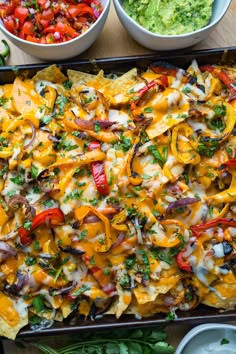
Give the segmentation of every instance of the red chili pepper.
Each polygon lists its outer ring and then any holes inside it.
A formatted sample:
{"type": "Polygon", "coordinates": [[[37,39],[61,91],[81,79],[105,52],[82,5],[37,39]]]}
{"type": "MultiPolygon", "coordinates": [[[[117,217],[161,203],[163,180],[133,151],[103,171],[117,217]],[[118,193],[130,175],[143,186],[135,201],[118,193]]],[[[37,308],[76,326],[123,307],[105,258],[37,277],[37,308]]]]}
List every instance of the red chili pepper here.
{"type": "Polygon", "coordinates": [[[130,106],[130,108],[132,112],[136,109],[137,105],[140,100],[144,95],[144,94],[152,88],[158,85],[164,88],[168,86],[168,79],[166,76],[162,76],[157,79],[151,81],[145,86],[136,92],[135,93],[135,99],[131,101],[130,106]]]}
{"type": "Polygon", "coordinates": [[[95,265],[93,265],[91,264],[91,260],[88,256],[84,254],[82,257],[83,260],[86,264],[90,271],[94,277],[98,282],[101,287],[106,294],[111,295],[114,293],[115,289],[114,285],[111,282],[111,278],[105,275],[104,274],[104,269],[101,268],[95,265]]]}
{"type": "Polygon", "coordinates": [[[225,71],[221,70],[218,69],[213,66],[207,65],[200,67],[201,71],[207,71],[211,73],[212,73],[213,76],[216,77],[229,89],[230,93],[229,101],[232,101],[236,99],[236,89],[232,80],[225,71]]]}
{"type": "Polygon", "coordinates": [[[236,159],[231,159],[225,162],[221,165],[220,169],[223,168],[221,169],[235,167],[236,165],[236,159]]]}
{"type": "Polygon", "coordinates": [[[184,271],[188,272],[192,272],[192,268],[186,259],[184,259],[185,257],[184,258],[184,254],[186,250],[187,249],[184,249],[182,250],[177,254],[176,261],[179,268],[184,271]]]}
{"type": "MultiPolygon", "coordinates": [[[[97,189],[102,195],[107,196],[109,193],[109,188],[108,184],[107,179],[104,168],[104,164],[103,161],[99,161],[97,162],[92,162],[91,164],[91,168],[94,181],[97,189]]],[[[91,151],[95,149],[100,149],[101,147],[99,142],[91,142],[88,148],[90,152],[91,151]]]]}
{"type": "Polygon", "coordinates": [[[21,244],[25,246],[29,245],[33,240],[31,236],[32,231],[42,224],[48,222],[50,222],[51,225],[56,226],[65,223],[64,216],[61,210],[57,208],[53,208],[44,211],[38,214],[32,219],[32,223],[29,229],[30,230],[25,229],[24,227],[20,227],[18,230],[19,237],[20,235],[21,244]]]}
{"type": "Polygon", "coordinates": [[[236,218],[220,218],[218,219],[212,220],[203,224],[200,224],[192,226],[190,228],[193,233],[193,235],[197,237],[201,236],[202,233],[210,228],[214,227],[215,226],[220,226],[222,225],[232,227],[236,227],[236,218]]]}

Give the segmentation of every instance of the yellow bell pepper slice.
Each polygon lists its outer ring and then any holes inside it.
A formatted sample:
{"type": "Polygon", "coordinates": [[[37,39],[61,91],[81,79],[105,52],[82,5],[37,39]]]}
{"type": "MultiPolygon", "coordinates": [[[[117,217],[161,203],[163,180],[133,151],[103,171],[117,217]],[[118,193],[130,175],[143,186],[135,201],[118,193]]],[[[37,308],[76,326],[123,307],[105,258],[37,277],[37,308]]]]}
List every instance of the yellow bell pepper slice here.
{"type": "Polygon", "coordinates": [[[80,207],[75,209],[74,213],[76,218],[79,222],[83,222],[83,219],[90,213],[95,214],[104,224],[105,229],[106,241],[104,245],[99,243],[96,244],[94,248],[96,252],[107,252],[110,248],[112,244],[112,239],[110,226],[109,219],[101,213],[96,209],[90,206],[82,206],[80,207]]]}
{"type": "Polygon", "coordinates": [[[190,138],[193,136],[193,131],[191,127],[187,124],[185,123],[181,123],[176,126],[172,129],[171,148],[172,152],[178,161],[184,164],[198,164],[200,161],[200,157],[198,153],[196,151],[197,146],[193,139],[190,138]],[[188,142],[186,141],[178,141],[178,136],[181,135],[186,138],[188,138],[188,142]]]}

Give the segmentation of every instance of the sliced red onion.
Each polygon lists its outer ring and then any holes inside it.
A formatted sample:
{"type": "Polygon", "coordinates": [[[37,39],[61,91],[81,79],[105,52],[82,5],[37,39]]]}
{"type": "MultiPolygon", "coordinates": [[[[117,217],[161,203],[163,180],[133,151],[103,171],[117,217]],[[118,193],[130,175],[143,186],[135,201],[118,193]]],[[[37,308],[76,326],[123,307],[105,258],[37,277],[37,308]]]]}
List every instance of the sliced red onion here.
{"type": "Polygon", "coordinates": [[[54,31],[54,37],[57,41],[58,40],[62,37],[61,36],[60,32],[56,31],[55,33],[54,31]]]}
{"type": "Polygon", "coordinates": [[[114,284],[110,283],[102,287],[103,291],[108,295],[111,296],[115,295],[116,290],[114,284]]]}
{"type": "Polygon", "coordinates": [[[17,280],[15,283],[11,284],[6,284],[4,288],[4,291],[9,294],[15,296],[19,295],[19,292],[28,281],[29,279],[29,277],[27,273],[22,273],[18,271],[16,275],[17,280]]]}
{"type": "Polygon", "coordinates": [[[140,225],[137,217],[135,217],[134,220],[134,226],[136,231],[138,244],[143,244],[143,240],[142,233],[140,227],[142,225],[140,225]]]}
{"type": "Polygon", "coordinates": [[[102,221],[95,215],[91,215],[84,218],[84,223],[89,223],[87,224],[92,223],[96,223],[100,221],[102,221]]]}
{"type": "Polygon", "coordinates": [[[25,206],[26,210],[25,212],[25,216],[27,219],[31,219],[36,215],[36,211],[34,207],[30,205],[27,199],[19,194],[10,197],[8,204],[9,207],[13,209],[16,209],[17,205],[21,205],[25,206]]]}
{"type": "Polygon", "coordinates": [[[97,316],[101,316],[103,314],[108,311],[113,301],[113,298],[111,297],[107,299],[105,299],[99,298],[95,299],[93,303],[92,304],[89,315],[92,320],[94,320],[98,318],[97,316]]]}
{"type": "Polygon", "coordinates": [[[30,125],[32,132],[32,136],[30,141],[25,145],[24,144],[24,149],[26,149],[30,147],[33,143],[35,141],[36,135],[36,130],[33,124],[30,120],[26,120],[26,122],[30,125]]]}
{"type": "Polygon", "coordinates": [[[94,126],[97,124],[99,124],[102,129],[106,129],[110,127],[117,122],[113,122],[106,120],[96,120],[90,121],[84,120],[77,118],[76,118],[74,122],[78,125],[78,128],[83,129],[90,130],[94,130],[94,126]]]}
{"type": "Polygon", "coordinates": [[[168,213],[173,209],[180,207],[185,207],[194,203],[198,202],[199,200],[196,198],[191,198],[185,197],[187,198],[184,198],[180,200],[174,201],[176,202],[171,202],[166,210],[166,213],[168,213]]]}
{"type": "Polygon", "coordinates": [[[124,240],[125,236],[125,232],[121,232],[118,236],[117,240],[113,244],[111,247],[112,249],[116,247],[121,244],[124,240]]]}
{"type": "Polygon", "coordinates": [[[3,253],[7,255],[5,256],[11,256],[15,257],[17,254],[17,252],[15,248],[10,245],[6,242],[2,241],[0,241],[0,253],[3,253]]]}
{"type": "Polygon", "coordinates": [[[169,296],[165,296],[163,301],[165,305],[169,306],[173,306],[175,303],[175,299],[173,297],[169,296]]]}
{"type": "Polygon", "coordinates": [[[29,204],[28,200],[26,198],[19,194],[18,194],[16,195],[15,195],[11,197],[10,198],[8,202],[8,206],[15,209],[17,204],[18,205],[20,204],[23,205],[28,206],[29,204]]]}
{"type": "Polygon", "coordinates": [[[83,255],[85,252],[79,249],[74,248],[70,246],[63,247],[59,246],[60,250],[63,252],[68,253],[74,255],[83,255]]]}
{"type": "Polygon", "coordinates": [[[49,294],[50,296],[54,296],[66,294],[68,293],[76,287],[76,283],[74,280],[71,284],[63,288],[58,289],[56,288],[49,288],[49,294]]]}
{"type": "Polygon", "coordinates": [[[53,142],[58,143],[60,142],[60,140],[54,136],[49,134],[48,137],[49,140],[53,142]]]}
{"type": "Polygon", "coordinates": [[[100,14],[96,7],[94,7],[93,10],[95,16],[97,19],[100,15],[100,14]]]}

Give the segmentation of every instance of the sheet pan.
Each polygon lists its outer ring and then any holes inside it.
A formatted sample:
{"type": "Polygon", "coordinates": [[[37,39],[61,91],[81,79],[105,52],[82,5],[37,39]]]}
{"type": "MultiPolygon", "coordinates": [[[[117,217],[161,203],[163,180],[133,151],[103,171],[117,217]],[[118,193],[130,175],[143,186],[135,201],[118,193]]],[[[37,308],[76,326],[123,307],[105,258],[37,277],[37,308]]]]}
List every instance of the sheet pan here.
{"type": "MultiPolygon", "coordinates": [[[[93,330],[106,330],[110,329],[139,327],[162,326],[173,324],[198,324],[208,322],[218,322],[236,320],[236,311],[220,311],[220,310],[201,305],[195,309],[187,312],[177,311],[177,318],[173,321],[166,321],[166,314],[158,314],[151,317],[136,320],[135,316],[127,315],[123,316],[118,320],[113,316],[105,316],[99,320],[94,321],[77,317],[76,315],[63,321],[63,323],[55,322],[53,326],[40,332],[34,332],[28,327],[22,329],[17,338],[22,338],[49,335],[70,334],[74,332],[93,330]]],[[[164,60],[181,67],[187,67],[193,59],[197,60],[199,64],[219,64],[236,65],[236,46],[230,48],[226,48],[196,51],[187,52],[187,51],[146,55],[129,57],[107,58],[92,60],[85,60],[65,62],[59,62],[57,63],[65,73],[68,68],[93,73],[97,73],[99,69],[103,69],[105,73],[122,73],[134,67],[142,69],[146,69],[149,64],[159,60],[164,60]]],[[[0,67],[0,84],[11,83],[18,74],[23,75],[26,77],[31,77],[39,70],[51,64],[46,62],[46,64],[22,65],[15,67],[5,66],[7,67],[0,67]]]]}

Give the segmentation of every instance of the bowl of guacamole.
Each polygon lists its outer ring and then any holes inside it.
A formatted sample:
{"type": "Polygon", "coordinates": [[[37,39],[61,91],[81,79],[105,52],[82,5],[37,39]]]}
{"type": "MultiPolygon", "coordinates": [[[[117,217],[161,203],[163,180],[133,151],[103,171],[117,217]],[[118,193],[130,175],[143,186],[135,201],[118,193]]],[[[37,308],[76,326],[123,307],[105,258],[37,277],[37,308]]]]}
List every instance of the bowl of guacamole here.
{"type": "Polygon", "coordinates": [[[146,29],[154,33],[165,35],[178,35],[195,31],[202,28],[208,24],[212,16],[213,4],[213,0],[148,0],[123,0],[123,7],[129,16],[146,29]]]}
{"type": "Polygon", "coordinates": [[[117,14],[122,24],[132,37],[140,44],[148,49],[157,50],[171,50],[189,47],[206,38],[223,18],[232,0],[142,0],[113,0],[117,14]]]}

